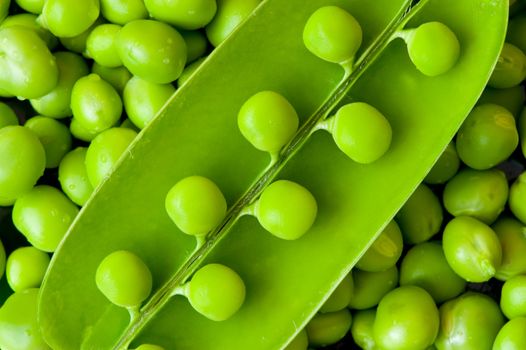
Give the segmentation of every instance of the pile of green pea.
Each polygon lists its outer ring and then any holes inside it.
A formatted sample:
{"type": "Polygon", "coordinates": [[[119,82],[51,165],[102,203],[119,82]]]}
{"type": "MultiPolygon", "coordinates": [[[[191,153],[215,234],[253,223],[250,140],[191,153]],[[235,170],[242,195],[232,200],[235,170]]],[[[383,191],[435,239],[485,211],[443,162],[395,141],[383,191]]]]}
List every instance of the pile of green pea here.
{"type": "Polygon", "coordinates": [[[286,350],[303,350],[313,348],[336,349],[494,349],[526,349],[526,138],[525,80],[526,76],[526,3],[511,1],[509,27],[505,43],[488,85],[456,135],[422,183],[327,300],[316,315],[288,346],[286,350]]]}

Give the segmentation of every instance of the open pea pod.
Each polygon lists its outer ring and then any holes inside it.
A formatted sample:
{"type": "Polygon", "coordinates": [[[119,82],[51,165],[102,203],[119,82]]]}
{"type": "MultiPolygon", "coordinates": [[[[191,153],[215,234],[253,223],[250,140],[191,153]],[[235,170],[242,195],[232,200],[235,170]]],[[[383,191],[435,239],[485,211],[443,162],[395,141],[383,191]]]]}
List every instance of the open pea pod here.
{"type": "Polygon", "coordinates": [[[83,209],[54,256],[41,291],[39,319],[45,339],[56,349],[124,349],[148,342],[168,349],[278,349],[284,346],[306,323],[407,199],[449,142],[480,94],[498,57],[505,33],[508,3],[504,0],[422,0],[412,11],[410,0],[310,0],[268,0],[263,2],[241,28],[216,50],[191,79],[173,97],[129,149],[114,172],[103,184],[83,209]],[[383,112],[393,128],[392,148],[379,160],[369,165],[360,165],[347,158],[336,146],[328,133],[310,131],[336,106],[352,101],[367,102],[383,112]],[[317,200],[318,214],[314,226],[300,240],[284,241],[263,230],[254,218],[238,215],[275,179],[289,179],[308,188],[317,200]],[[237,114],[242,104],[252,95],[263,90],[274,90],[285,96],[298,111],[301,126],[294,138],[281,153],[278,162],[269,167],[270,156],[253,148],[243,137],[237,128],[237,114]],[[164,207],[166,193],[178,180],[191,175],[201,175],[212,179],[224,193],[230,208],[226,220],[208,235],[204,244],[197,251],[195,239],[179,231],[169,218],[164,207]],[[337,5],[352,13],[362,26],[364,38],[353,72],[346,76],[340,66],[322,61],[307,51],[302,43],[302,30],[309,16],[318,8],[326,5],[337,5]],[[213,262],[222,263],[234,269],[244,280],[247,292],[244,305],[232,318],[221,322],[211,321],[197,313],[182,296],[171,297],[173,290],[189,279],[199,266],[213,262]],[[122,249],[133,251],[151,268],[154,283],[152,294],[131,322],[127,310],[111,304],[95,286],[95,272],[101,260],[111,252],[122,249]],[[395,34],[402,26],[413,27],[428,21],[441,21],[454,31],[461,45],[460,59],[451,70],[437,77],[424,76],[410,62],[405,45],[395,34]]]}

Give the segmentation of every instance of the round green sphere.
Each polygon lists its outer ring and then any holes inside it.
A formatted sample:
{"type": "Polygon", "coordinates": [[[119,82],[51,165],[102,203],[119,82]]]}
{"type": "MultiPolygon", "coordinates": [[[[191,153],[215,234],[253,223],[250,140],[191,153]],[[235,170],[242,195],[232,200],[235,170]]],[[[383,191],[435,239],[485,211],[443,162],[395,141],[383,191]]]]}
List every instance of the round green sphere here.
{"type": "Polygon", "coordinates": [[[402,254],[403,244],[402,234],[398,225],[395,221],[390,221],[381,233],[356,264],[356,267],[364,271],[375,272],[384,271],[394,266],[402,254]]]}
{"type": "Polygon", "coordinates": [[[344,309],[336,312],[324,313],[315,315],[309,322],[306,327],[306,329],[309,341],[309,345],[319,347],[321,347],[337,343],[339,341],[347,334],[350,329],[352,322],[352,315],[348,309],[344,309]]]}
{"type": "Polygon", "coordinates": [[[16,292],[31,288],[36,288],[40,287],[50,261],[50,257],[45,253],[31,246],[27,247],[22,247],[18,248],[12,252],[7,259],[6,272],[7,281],[11,289],[16,292]]]}
{"type": "Polygon", "coordinates": [[[83,147],[78,147],[65,155],[60,164],[58,170],[58,179],[64,193],[75,203],[80,206],[84,205],[91,195],[93,191],[93,187],[90,182],[88,176],[85,161],[86,160],[87,148],[83,147]]]}
{"type": "Polygon", "coordinates": [[[518,317],[526,317],[526,275],[517,275],[507,280],[502,287],[500,303],[501,310],[508,319],[512,319],[518,317]]]}
{"type": "Polygon", "coordinates": [[[509,198],[509,206],[512,212],[521,222],[526,224],[526,200],[525,202],[526,194],[526,172],[523,172],[514,182],[510,187],[509,198]]]}
{"type": "Polygon", "coordinates": [[[169,1],[163,0],[144,0],[144,3],[151,16],[156,19],[170,24],[178,28],[189,30],[193,30],[204,27],[206,25],[213,19],[217,9],[217,5],[216,0],[173,0],[169,1]]]}
{"type": "Polygon", "coordinates": [[[56,37],[73,37],[82,33],[86,30],[96,21],[99,16],[100,10],[100,4],[99,0],[85,0],[81,1],[73,0],[46,0],[41,14],[39,20],[43,27],[48,28],[56,37]]]}
{"type": "Polygon", "coordinates": [[[52,118],[41,116],[35,116],[26,121],[24,126],[32,130],[38,137],[44,148],[46,156],[46,168],[56,168],[66,153],[71,149],[72,143],[72,136],[67,126],[52,118]]]}
{"type": "Polygon", "coordinates": [[[508,321],[499,331],[494,341],[492,350],[519,350],[526,349],[526,337],[524,336],[526,328],[526,317],[518,317],[508,321]]]}
{"type": "Polygon", "coordinates": [[[506,88],[510,88],[519,85],[526,77],[526,56],[521,49],[509,43],[504,43],[503,47],[496,65],[492,73],[488,82],[488,85],[492,87],[501,89],[506,88]]]}
{"type": "Polygon", "coordinates": [[[144,19],[148,17],[148,12],[144,4],[144,0],[100,0],[101,10],[102,16],[112,23],[123,25],[134,20],[140,19],[144,19]]]}

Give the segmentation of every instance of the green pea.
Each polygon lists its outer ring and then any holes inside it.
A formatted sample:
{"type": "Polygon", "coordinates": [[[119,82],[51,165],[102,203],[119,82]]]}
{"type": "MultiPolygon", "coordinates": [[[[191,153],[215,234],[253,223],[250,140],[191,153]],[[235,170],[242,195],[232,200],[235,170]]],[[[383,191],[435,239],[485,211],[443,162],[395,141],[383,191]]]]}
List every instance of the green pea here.
{"type": "Polygon", "coordinates": [[[501,212],[503,211],[508,197],[508,184],[505,174],[501,171],[496,169],[486,170],[482,170],[464,169],[458,173],[446,184],[443,194],[443,202],[445,207],[448,212],[455,216],[459,216],[464,215],[476,218],[487,224],[493,223],[501,212]]]}
{"type": "Polygon", "coordinates": [[[108,129],[117,123],[121,116],[123,108],[121,98],[112,86],[97,75],[93,73],[77,80],[73,87],[71,97],[71,108],[73,112],[73,117],[86,129],[91,132],[98,133],[108,129]]]}
{"type": "Polygon", "coordinates": [[[510,187],[509,200],[509,206],[514,216],[522,222],[526,224],[526,204],[524,200],[526,197],[526,172],[523,172],[515,181],[510,187]]]}
{"type": "Polygon", "coordinates": [[[308,337],[307,333],[305,329],[302,329],[293,339],[283,350],[307,350],[309,344],[308,337]]]}
{"type": "Polygon", "coordinates": [[[526,52],[526,36],[524,35],[526,32],[526,16],[523,12],[516,16],[511,19],[508,24],[506,40],[509,43],[514,45],[520,49],[521,51],[526,52]]]}
{"type": "Polygon", "coordinates": [[[75,0],[46,0],[41,14],[39,20],[43,27],[48,28],[56,37],[73,37],[82,33],[90,27],[96,20],[99,16],[100,10],[100,5],[99,0],[84,0],[80,2],[75,0]]]}
{"type": "Polygon", "coordinates": [[[495,341],[493,345],[492,350],[519,350],[526,349],[526,337],[524,337],[524,332],[526,329],[526,317],[518,317],[509,321],[501,328],[496,337],[495,341]]]}
{"type": "Polygon", "coordinates": [[[505,42],[496,65],[488,82],[488,85],[495,88],[509,88],[520,84],[526,76],[526,57],[524,53],[514,45],[505,42]]]}
{"type": "Polygon", "coordinates": [[[308,333],[309,344],[316,347],[325,346],[337,343],[339,341],[345,336],[351,327],[352,317],[348,309],[345,309],[335,312],[319,314],[315,315],[309,322],[306,327],[307,335],[308,333]]]}
{"type": "Polygon", "coordinates": [[[362,30],[360,25],[354,17],[342,8],[335,6],[326,6],[318,9],[310,16],[305,25],[303,32],[303,41],[307,49],[315,55],[327,61],[344,65],[351,64],[362,42],[362,30]]]}
{"type": "Polygon", "coordinates": [[[243,281],[239,275],[229,267],[219,264],[208,264],[198,270],[186,286],[186,294],[192,307],[198,312],[207,318],[214,321],[223,321],[231,317],[240,309],[243,304],[245,299],[246,289],[243,281]]]}
{"type": "Polygon", "coordinates": [[[62,45],[67,49],[76,53],[82,54],[85,52],[87,39],[92,30],[104,22],[100,16],[93,24],[84,31],[76,36],[70,37],[60,37],[59,39],[62,45]]]}
{"type": "Polygon", "coordinates": [[[144,19],[148,17],[148,12],[144,4],[144,0],[100,0],[101,10],[103,17],[112,23],[123,25],[134,20],[140,19],[144,19]]]}
{"type": "Polygon", "coordinates": [[[21,126],[6,126],[0,129],[0,206],[5,206],[12,205],[16,199],[31,189],[42,175],[44,171],[46,162],[45,150],[37,136],[32,130],[21,126]],[[14,153],[18,156],[13,157],[14,153]]]}
{"type": "Polygon", "coordinates": [[[87,129],[83,126],[80,123],[77,119],[73,118],[74,119],[71,119],[70,127],[70,131],[73,136],[77,139],[88,142],[92,141],[99,133],[98,132],[94,132],[87,129]]]}
{"type": "Polygon", "coordinates": [[[86,50],[84,54],[87,57],[92,59],[101,65],[112,68],[122,66],[122,62],[117,53],[117,49],[115,43],[118,34],[122,27],[118,24],[100,24],[93,29],[88,36],[86,42],[86,50]]]}
{"type": "Polygon", "coordinates": [[[208,41],[205,34],[201,31],[189,31],[181,30],[180,32],[186,44],[187,50],[187,64],[196,60],[201,57],[206,53],[208,46],[208,41]]]}
{"type": "Polygon", "coordinates": [[[159,84],[153,83],[134,75],[127,83],[123,92],[123,98],[125,110],[129,119],[140,129],[146,127],[172,95],[176,91],[172,84],[159,84]]]}
{"type": "Polygon", "coordinates": [[[204,61],[205,61],[206,57],[203,57],[193,62],[187,66],[185,68],[180,76],[177,81],[177,86],[180,87],[186,83],[186,82],[194,73],[201,65],[204,61]]]}
{"type": "Polygon", "coordinates": [[[436,303],[440,303],[453,298],[459,295],[465,290],[466,282],[453,271],[446,259],[440,242],[426,242],[413,246],[407,253],[403,259],[400,268],[400,285],[415,285],[424,289],[432,296],[436,303]]]}
{"type": "Polygon", "coordinates": [[[13,293],[5,302],[0,309],[0,348],[8,350],[23,350],[51,350],[42,337],[40,328],[37,320],[37,316],[39,289],[32,288],[22,291],[13,293]]]}
{"type": "Polygon", "coordinates": [[[328,119],[320,125],[320,128],[325,129],[331,133],[337,146],[350,158],[356,162],[363,164],[368,164],[377,160],[385,154],[390,147],[392,136],[392,129],[387,119],[375,108],[365,103],[358,102],[345,105],[338,110],[335,116],[328,119]]]}
{"type": "Polygon", "coordinates": [[[497,220],[492,226],[492,228],[498,236],[502,249],[502,262],[496,273],[495,277],[500,280],[504,281],[514,276],[521,274],[526,274],[526,228],[524,224],[513,218],[508,217],[504,217],[497,220]]]}
{"type": "Polygon", "coordinates": [[[31,129],[38,137],[44,148],[46,156],[46,168],[56,168],[66,153],[71,149],[72,139],[69,129],[63,124],[54,119],[41,116],[36,116],[31,118],[25,123],[25,127],[31,129]]]}
{"type": "Polygon", "coordinates": [[[241,23],[248,17],[259,4],[262,0],[216,0],[217,6],[216,14],[210,23],[206,27],[206,34],[211,44],[216,47],[228,37],[236,28],[241,23]]]}
{"type": "Polygon", "coordinates": [[[54,58],[44,42],[33,30],[18,26],[14,26],[0,29],[0,49],[2,52],[0,59],[0,86],[9,93],[22,98],[28,99],[40,97],[48,93],[56,86],[58,79],[58,69],[54,58]]]}
{"type": "Polygon", "coordinates": [[[523,87],[521,85],[517,85],[509,88],[500,89],[492,88],[487,86],[477,102],[477,105],[487,104],[490,103],[499,105],[505,108],[513,114],[516,119],[519,116],[521,111],[523,108],[523,104],[526,98],[526,94],[523,87]]]}
{"type": "Polygon", "coordinates": [[[330,296],[324,303],[318,312],[324,313],[329,312],[333,312],[341,310],[347,307],[349,303],[353,293],[353,284],[352,275],[348,274],[340,283],[330,296]]]}
{"type": "Polygon", "coordinates": [[[372,272],[384,271],[393,266],[394,266],[402,254],[403,246],[402,234],[398,225],[395,221],[390,221],[382,232],[356,264],[356,267],[360,269],[360,270],[372,272]]]}
{"type": "Polygon", "coordinates": [[[213,19],[217,9],[216,0],[179,0],[175,1],[153,0],[144,0],[145,6],[152,17],[180,28],[190,30],[201,28],[208,24],[213,19]]]}
{"type": "Polygon", "coordinates": [[[125,128],[131,129],[132,130],[138,133],[141,130],[128,118],[127,118],[121,123],[120,127],[125,128]]]}
{"type": "Polygon", "coordinates": [[[494,276],[501,263],[502,257],[502,251],[499,240],[495,232],[488,226],[477,219],[465,216],[458,216],[450,221],[445,227],[443,235],[443,248],[446,259],[453,270],[460,276],[469,282],[485,282],[494,276]]]}
{"type": "Polygon", "coordinates": [[[49,255],[33,247],[21,247],[13,251],[9,256],[7,260],[6,271],[7,282],[13,291],[18,292],[30,288],[40,287],[50,261],[49,255]]]}
{"type": "Polygon", "coordinates": [[[96,136],[90,144],[86,153],[86,166],[87,174],[91,184],[95,188],[112,173],[121,156],[138,134],[132,129],[115,127],[107,130],[96,136]]]}
{"type": "Polygon", "coordinates": [[[37,20],[37,16],[33,14],[25,13],[20,14],[12,15],[4,19],[0,24],[0,28],[3,28],[13,26],[22,26],[32,30],[45,42],[47,46],[50,50],[55,48],[58,43],[58,39],[54,36],[46,29],[40,26],[37,20]]]}
{"type": "Polygon", "coordinates": [[[433,77],[446,73],[455,65],[460,55],[460,44],[454,32],[441,22],[427,22],[416,28],[402,31],[399,36],[403,38],[407,45],[410,59],[418,70],[425,75],[433,77]]]}
{"type": "Polygon", "coordinates": [[[66,232],[78,213],[78,208],[59,190],[53,187],[46,185],[39,185],[20,197],[15,203],[12,215],[13,222],[16,227],[28,240],[34,247],[46,252],[53,252],[57,247],[66,232]]]}
{"type": "Polygon", "coordinates": [[[164,23],[151,20],[135,20],[123,26],[117,38],[116,45],[119,56],[125,66],[131,73],[151,82],[161,84],[171,83],[177,79],[182,72],[186,62],[186,45],[183,38],[175,29],[164,23]]]}
{"type": "Polygon", "coordinates": [[[287,240],[294,240],[299,238],[303,235],[310,229],[314,222],[317,214],[317,204],[315,199],[311,193],[304,187],[294,182],[286,180],[278,180],[269,185],[263,192],[253,208],[254,214],[257,218],[260,224],[268,231],[276,237],[287,240]],[[286,202],[282,198],[287,198],[286,202]]]}
{"type": "Polygon", "coordinates": [[[354,284],[353,295],[352,295],[348,306],[353,309],[364,310],[376,306],[386,294],[397,286],[399,277],[396,265],[386,270],[378,272],[372,272],[362,271],[358,269],[354,269],[352,273],[354,284]]]}
{"type": "Polygon", "coordinates": [[[136,348],[136,350],[166,350],[162,347],[157,345],[149,344],[143,344],[136,348]]]}
{"type": "Polygon", "coordinates": [[[457,150],[460,158],[465,164],[472,168],[480,170],[488,169],[507,159],[513,152],[518,144],[518,133],[513,115],[506,108],[493,104],[484,104],[476,107],[472,110],[462,125],[457,134],[456,141],[457,150]]]}
{"type": "Polygon", "coordinates": [[[93,191],[93,187],[89,181],[85,161],[87,152],[87,148],[83,147],[77,147],[76,149],[65,155],[60,164],[58,170],[58,178],[63,192],[75,203],[80,206],[84,205],[91,195],[93,191]]]}
{"type": "Polygon", "coordinates": [[[132,308],[136,308],[150,295],[152,287],[152,275],[147,265],[138,256],[131,252],[124,250],[119,250],[108,255],[102,260],[97,269],[95,279],[97,287],[110,302],[121,307],[132,308]]]}
{"type": "Polygon", "coordinates": [[[227,208],[227,203],[221,191],[214,182],[205,177],[199,176],[189,176],[176,183],[169,191],[166,197],[165,204],[166,211],[171,219],[182,232],[190,235],[203,236],[221,223],[226,214],[227,208]]]}
{"type": "Polygon", "coordinates": [[[503,284],[500,301],[500,307],[505,316],[509,319],[526,316],[526,275],[518,275],[510,278],[503,284]]]}
{"type": "Polygon", "coordinates": [[[100,76],[104,80],[114,87],[118,93],[122,96],[125,87],[128,81],[131,79],[132,75],[124,66],[111,68],[102,66],[95,62],[94,62],[92,66],[92,72],[100,76]]]}
{"type": "Polygon", "coordinates": [[[490,349],[500,328],[504,323],[504,319],[496,302],[488,296],[483,294],[468,292],[455,299],[448,301],[441,306],[439,310],[440,314],[440,329],[436,340],[435,345],[438,350],[473,350],[490,349]]]}
{"type": "Polygon", "coordinates": [[[76,54],[69,52],[56,52],[54,55],[59,72],[59,76],[57,84],[49,93],[39,98],[30,100],[31,106],[40,114],[45,116],[59,119],[71,116],[72,112],[70,104],[73,86],[78,79],[88,74],[88,68],[86,63],[83,58],[76,54]]]}
{"type": "Polygon", "coordinates": [[[15,0],[15,1],[19,7],[28,12],[30,12],[34,14],[40,14],[42,11],[44,6],[45,0],[15,0]]]}
{"type": "Polygon", "coordinates": [[[18,118],[16,114],[10,106],[3,102],[0,102],[0,128],[2,128],[6,126],[15,125],[19,125],[19,123],[18,118]]]}
{"type": "Polygon", "coordinates": [[[403,286],[391,291],[383,297],[378,306],[373,327],[374,337],[375,341],[379,348],[411,350],[412,349],[424,349],[433,344],[438,333],[439,327],[439,313],[434,301],[430,295],[422,288],[415,286],[403,286]]]}
{"type": "Polygon", "coordinates": [[[376,316],[376,309],[369,309],[365,310],[360,310],[353,314],[353,321],[351,327],[351,332],[353,340],[361,349],[368,350],[372,350],[376,349],[376,343],[374,339],[374,323],[376,316]]]}
{"type": "Polygon", "coordinates": [[[430,188],[424,184],[420,184],[403,206],[396,215],[396,220],[400,227],[403,237],[405,243],[412,244],[418,244],[426,241],[439,232],[443,219],[442,207],[440,201],[430,188]]]}
{"type": "Polygon", "coordinates": [[[428,184],[442,184],[446,182],[454,176],[457,172],[460,166],[460,160],[457,153],[454,142],[450,142],[446,148],[425,178],[424,181],[428,184]]]}
{"type": "Polygon", "coordinates": [[[523,108],[520,114],[519,113],[518,124],[519,138],[520,138],[522,154],[526,159],[526,108],[523,108]]]}
{"type": "Polygon", "coordinates": [[[262,151],[269,152],[275,155],[290,140],[298,128],[299,122],[298,116],[294,108],[288,101],[288,100],[278,93],[273,91],[261,91],[251,96],[242,106],[238,114],[238,126],[241,133],[254,147],[262,151]]]}

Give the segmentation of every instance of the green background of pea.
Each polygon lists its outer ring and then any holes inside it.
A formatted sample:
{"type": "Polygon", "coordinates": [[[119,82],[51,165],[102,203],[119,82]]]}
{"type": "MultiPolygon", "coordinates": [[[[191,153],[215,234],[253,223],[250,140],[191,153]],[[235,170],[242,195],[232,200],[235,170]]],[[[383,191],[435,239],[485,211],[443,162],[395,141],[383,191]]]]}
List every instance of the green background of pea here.
{"type": "Polygon", "coordinates": [[[237,129],[237,113],[244,101],[259,90],[273,90],[282,93],[297,110],[302,124],[319,109],[328,109],[339,100],[330,100],[342,86],[343,70],[337,65],[325,62],[309,53],[303,44],[301,33],[308,16],[322,5],[338,5],[353,14],[364,30],[364,41],[356,57],[360,57],[372,47],[383,49],[386,40],[375,40],[386,27],[393,29],[397,18],[410,1],[404,0],[378,0],[375,7],[367,0],[266,0],[242,27],[218,48],[135,141],[114,172],[85,206],[62,245],[54,255],[51,270],[44,283],[40,303],[40,321],[44,336],[53,348],[70,349],[109,348],[115,344],[128,321],[127,311],[109,303],[96,288],[94,277],[99,262],[113,250],[126,249],[135,252],[150,267],[153,277],[153,296],[146,308],[156,313],[132,345],[153,341],[167,348],[202,349],[258,349],[279,348],[290,340],[308,321],[405,201],[445,148],[482,91],[500,50],[505,32],[507,5],[505,1],[455,0],[430,0],[410,23],[408,28],[429,21],[442,21],[454,31],[461,44],[461,56],[455,67],[446,74],[432,78],[420,74],[409,60],[404,43],[400,40],[393,41],[355,82],[360,73],[352,75],[347,82],[354,83],[348,96],[339,102],[361,101],[369,103],[386,115],[393,129],[393,141],[389,153],[371,165],[359,165],[345,157],[326,133],[315,133],[281,165],[276,178],[296,181],[310,190],[318,201],[319,211],[315,224],[305,236],[294,242],[280,240],[265,232],[253,218],[244,217],[229,226],[230,231],[202,248],[197,259],[198,264],[218,262],[229,266],[239,273],[248,288],[245,304],[233,318],[223,322],[213,322],[196,313],[183,297],[165,298],[174,286],[160,287],[174,277],[188,278],[198,265],[184,266],[195,246],[194,238],[179,232],[164,210],[164,198],[170,187],[184,177],[197,174],[211,178],[224,193],[229,206],[233,205],[258,178],[268,164],[269,155],[250,146],[237,129]]]}

